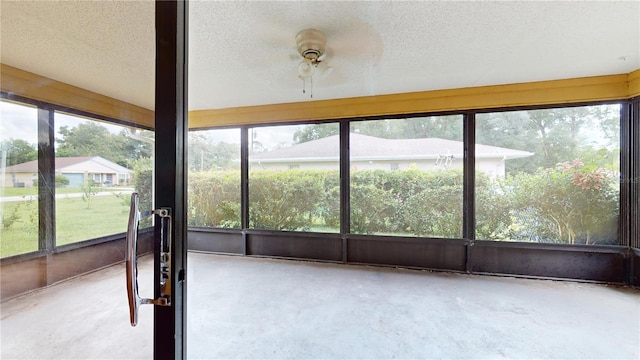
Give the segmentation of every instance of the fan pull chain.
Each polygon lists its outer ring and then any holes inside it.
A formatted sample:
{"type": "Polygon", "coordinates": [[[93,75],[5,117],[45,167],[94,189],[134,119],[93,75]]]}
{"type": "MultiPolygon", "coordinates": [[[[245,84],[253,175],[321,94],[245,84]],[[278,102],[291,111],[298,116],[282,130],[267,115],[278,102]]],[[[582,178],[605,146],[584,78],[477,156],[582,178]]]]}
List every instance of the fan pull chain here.
{"type": "MultiPolygon", "coordinates": [[[[311,76],[309,77],[310,81],[310,98],[313,98],[313,76],[311,76]]],[[[301,77],[303,82],[303,86],[302,93],[305,94],[306,94],[306,77],[301,77]]]]}

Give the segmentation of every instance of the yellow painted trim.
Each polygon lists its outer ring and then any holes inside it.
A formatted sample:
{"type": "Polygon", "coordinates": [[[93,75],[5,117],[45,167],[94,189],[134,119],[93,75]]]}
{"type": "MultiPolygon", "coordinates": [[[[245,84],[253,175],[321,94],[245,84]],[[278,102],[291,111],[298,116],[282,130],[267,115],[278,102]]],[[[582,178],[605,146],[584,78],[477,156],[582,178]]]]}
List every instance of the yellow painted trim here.
{"type": "Polygon", "coordinates": [[[513,84],[442,90],[328,100],[220,109],[193,111],[189,112],[190,128],[202,128],[223,126],[285,122],[299,120],[318,120],[391,115],[464,110],[570,103],[575,103],[624,99],[629,97],[628,74],[602,76],[513,84]]]}
{"type": "Polygon", "coordinates": [[[112,118],[122,120],[149,127],[153,127],[155,123],[154,112],[144,108],[74,86],[3,64],[0,64],[0,87],[2,91],[31,99],[45,102],[112,118]]]}
{"type": "MultiPolygon", "coordinates": [[[[640,95],[640,69],[628,74],[613,75],[513,84],[452,89],[316,101],[193,111],[189,111],[189,127],[196,128],[287,122],[301,120],[323,120],[434,112],[573,103],[626,99],[640,95]]],[[[0,90],[28,98],[127,121],[145,126],[154,127],[153,111],[6,65],[0,64],[0,90]]]]}
{"type": "Polygon", "coordinates": [[[628,74],[628,97],[630,98],[640,96],[640,69],[637,70],[632,72],[628,74]]]}

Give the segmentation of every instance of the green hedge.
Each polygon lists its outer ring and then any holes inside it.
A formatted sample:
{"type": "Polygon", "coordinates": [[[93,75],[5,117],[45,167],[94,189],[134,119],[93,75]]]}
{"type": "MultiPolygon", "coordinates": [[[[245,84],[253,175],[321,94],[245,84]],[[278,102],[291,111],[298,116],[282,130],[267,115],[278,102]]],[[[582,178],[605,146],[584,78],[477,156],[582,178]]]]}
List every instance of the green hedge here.
{"type": "MultiPolygon", "coordinates": [[[[153,166],[150,158],[142,158],[134,161],[133,166],[134,174],[133,179],[133,183],[135,190],[139,195],[139,210],[143,212],[146,211],[153,210],[152,206],[153,204],[153,194],[152,189],[153,183],[152,179],[153,175],[153,166]]],[[[143,220],[140,224],[141,229],[152,225],[151,217],[143,220]]],[[[130,200],[128,198],[124,203],[129,204],[130,200]]]]}
{"type": "Polygon", "coordinates": [[[250,227],[258,229],[289,230],[310,230],[312,227],[334,225],[339,217],[339,192],[335,191],[339,183],[338,171],[306,170],[295,169],[284,171],[272,171],[260,170],[251,172],[249,180],[249,213],[250,227]]]}
{"type": "MultiPolygon", "coordinates": [[[[618,191],[616,179],[605,171],[576,162],[559,164],[558,168],[542,170],[535,174],[522,174],[501,179],[491,178],[480,172],[476,173],[476,239],[594,244],[593,243],[617,243],[618,191]]],[[[356,170],[351,173],[351,232],[365,234],[385,234],[455,238],[462,237],[463,193],[463,174],[461,170],[427,171],[412,168],[405,170],[356,170]]],[[[339,232],[339,175],[338,171],[293,169],[278,171],[260,170],[251,172],[249,182],[249,219],[251,228],[259,229],[339,232]]],[[[240,171],[195,172],[189,175],[188,219],[191,226],[240,228],[240,171]]]]}
{"type": "Polygon", "coordinates": [[[189,225],[208,227],[239,228],[241,223],[240,214],[240,171],[228,171],[190,173],[188,183],[188,219],[189,225]]]}
{"type": "Polygon", "coordinates": [[[416,169],[394,171],[378,170],[359,170],[351,173],[351,231],[355,233],[383,233],[446,237],[462,237],[462,188],[463,175],[461,170],[437,171],[424,171],[416,169]]]}

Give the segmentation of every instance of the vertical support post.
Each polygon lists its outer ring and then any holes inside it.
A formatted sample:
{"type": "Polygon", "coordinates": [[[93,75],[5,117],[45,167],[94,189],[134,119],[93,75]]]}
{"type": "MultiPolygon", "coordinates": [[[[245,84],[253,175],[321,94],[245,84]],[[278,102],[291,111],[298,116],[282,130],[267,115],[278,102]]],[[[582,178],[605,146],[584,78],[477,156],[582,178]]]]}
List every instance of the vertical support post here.
{"type": "Polygon", "coordinates": [[[619,215],[619,219],[618,234],[620,245],[626,246],[630,246],[631,233],[631,229],[633,225],[631,221],[631,203],[630,199],[631,194],[633,174],[631,172],[633,166],[631,162],[631,153],[633,149],[631,142],[633,138],[633,127],[631,121],[631,115],[632,107],[630,102],[625,102],[621,105],[620,114],[620,145],[621,149],[619,158],[620,164],[619,184],[620,188],[619,215]]]}
{"type": "Polygon", "coordinates": [[[475,113],[470,112],[463,114],[463,129],[464,157],[463,162],[464,166],[463,175],[463,238],[467,239],[466,268],[467,272],[471,272],[471,248],[475,239],[475,113]]]}
{"type": "Polygon", "coordinates": [[[248,131],[248,127],[244,126],[241,129],[241,152],[240,156],[241,178],[241,223],[243,247],[243,255],[247,256],[247,233],[246,231],[249,227],[249,160],[248,162],[249,154],[249,143],[253,144],[253,139],[249,139],[248,131]]]}
{"type": "Polygon", "coordinates": [[[343,262],[348,262],[348,248],[347,243],[350,230],[350,148],[349,144],[350,140],[350,123],[346,120],[342,120],[340,123],[340,168],[339,172],[340,176],[340,232],[342,236],[342,258],[343,262]]]}
{"type": "Polygon", "coordinates": [[[620,220],[620,228],[621,244],[628,246],[628,257],[625,278],[627,284],[633,286],[640,286],[640,264],[638,260],[637,252],[640,247],[640,168],[639,162],[640,158],[640,98],[635,98],[630,100],[622,107],[621,122],[621,186],[620,201],[621,205],[620,220]]]}
{"type": "Polygon", "coordinates": [[[50,285],[49,278],[50,267],[48,263],[50,259],[49,255],[53,253],[55,246],[56,237],[55,230],[56,219],[55,210],[55,170],[54,127],[54,113],[53,109],[39,106],[37,111],[38,121],[38,174],[37,178],[38,194],[38,251],[45,254],[46,261],[41,263],[40,272],[40,286],[46,286],[50,285]]]}
{"type": "Polygon", "coordinates": [[[53,253],[55,245],[55,165],[54,142],[54,110],[38,107],[38,118],[38,201],[39,225],[38,250],[47,254],[53,253]]]}
{"type": "MultiPolygon", "coordinates": [[[[627,120],[629,128],[628,150],[629,154],[629,203],[628,207],[629,215],[629,238],[628,242],[631,247],[636,248],[640,248],[640,166],[639,162],[640,160],[640,98],[635,98],[630,101],[628,105],[627,116],[627,120]]],[[[623,145],[623,150],[627,146],[623,145]]]]}
{"type": "MultiPolygon", "coordinates": [[[[155,208],[167,207],[173,210],[173,225],[171,231],[171,306],[154,306],[154,359],[186,359],[186,301],[187,288],[186,279],[187,257],[186,186],[187,159],[186,148],[188,132],[187,115],[187,75],[188,3],[184,1],[157,1],[155,6],[156,12],[156,32],[155,133],[156,139],[155,154],[156,176],[155,208]]],[[[160,221],[156,221],[154,254],[155,258],[155,297],[160,297],[160,221]]]]}

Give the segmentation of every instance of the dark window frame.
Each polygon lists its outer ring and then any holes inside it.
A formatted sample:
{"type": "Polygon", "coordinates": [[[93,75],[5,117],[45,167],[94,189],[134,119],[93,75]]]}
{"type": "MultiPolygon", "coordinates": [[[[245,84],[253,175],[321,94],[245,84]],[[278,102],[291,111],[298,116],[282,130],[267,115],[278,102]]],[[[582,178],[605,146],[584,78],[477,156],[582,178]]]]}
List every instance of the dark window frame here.
{"type": "MultiPolygon", "coordinates": [[[[618,235],[619,245],[627,246],[631,244],[629,231],[625,231],[628,227],[631,208],[625,205],[630,204],[631,187],[638,187],[632,179],[640,179],[640,166],[631,167],[631,160],[640,158],[640,145],[635,145],[636,155],[631,154],[631,140],[640,138],[640,124],[632,128],[629,119],[633,118],[637,120],[640,107],[640,97],[638,98],[576,103],[496,108],[438,112],[432,112],[375,116],[316,121],[298,121],[263,124],[251,124],[240,126],[241,132],[241,168],[245,168],[241,175],[241,210],[242,226],[239,230],[243,233],[271,233],[278,230],[259,230],[250,228],[248,222],[249,201],[248,196],[248,128],[327,123],[340,123],[340,162],[341,196],[340,206],[341,212],[340,230],[339,234],[344,238],[357,234],[350,232],[350,211],[349,182],[350,178],[349,155],[349,139],[350,123],[359,121],[386,120],[420,117],[459,115],[463,117],[463,140],[464,144],[463,175],[463,238],[471,245],[476,241],[475,234],[475,118],[477,114],[547,109],[572,108],[601,105],[621,105],[620,126],[620,186],[619,228],[618,235]],[[638,133],[633,137],[629,134],[633,130],[638,133]],[[630,172],[632,168],[638,174],[634,176],[630,172]]],[[[225,229],[212,227],[198,230],[221,231],[225,229]]],[[[304,231],[294,231],[295,233],[312,234],[304,231]]],[[[231,125],[219,128],[236,128],[231,125]]],[[[640,205],[635,212],[640,213],[640,205]]],[[[640,234],[640,225],[636,232],[640,234]]],[[[206,129],[217,129],[215,126],[206,129]]],[[[481,240],[488,243],[492,240],[481,240]]],[[[640,214],[635,217],[640,220],[640,214]]],[[[635,241],[640,245],[640,240],[635,241]]]]}
{"type": "Polygon", "coordinates": [[[56,254],[113,241],[124,237],[125,232],[106,235],[95,238],[90,238],[72,243],[60,245],[56,245],[56,237],[55,170],[55,113],[58,112],[82,117],[88,120],[108,123],[123,126],[133,126],[140,129],[153,130],[153,128],[88,112],[36,100],[9,93],[2,91],[0,95],[0,99],[17,104],[35,107],[38,113],[38,179],[39,183],[38,190],[38,250],[0,258],[3,263],[13,263],[32,259],[52,254],[56,254]]]}
{"type": "MultiPolygon", "coordinates": [[[[277,235],[277,231],[253,230],[248,228],[248,128],[266,126],[329,123],[336,122],[340,124],[340,140],[341,215],[340,232],[336,235],[342,239],[343,249],[342,262],[349,262],[349,256],[346,252],[350,238],[362,238],[349,232],[349,147],[348,138],[350,123],[356,121],[447,115],[463,115],[466,131],[463,136],[465,144],[465,156],[464,163],[465,171],[464,184],[463,239],[467,247],[467,257],[471,256],[471,251],[475,242],[473,228],[474,224],[474,209],[473,205],[474,193],[473,151],[476,139],[470,131],[476,114],[494,112],[563,108],[610,104],[617,104],[621,105],[620,128],[620,184],[619,248],[626,248],[632,252],[640,248],[640,166],[637,161],[640,157],[640,97],[634,98],[566,104],[562,103],[557,104],[453,111],[404,114],[388,116],[363,117],[314,121],[302,121],[262,124],[250,124],[239,126],[209,127],[205,129],[241,128],[241,209],[242,228],[234,231],[242,235],[244,246],[243,254],[247,255],[247,244],[252,236],[259,234],[277,235]]],[[[35,106],[39,109],[64,112],[116,124],[134,126],[143,129],[153,130],[152,128],[47,103],[7,93],[1,91],[0,98],[13,102],[35,106]]],[[[72,247],[68,245],[2,258],[2,262],[7,264],[39,257],[52,253],[58,253],[112,241],[120,234],[109,236],[77,242],[72,247]]],[[[523,242],[513,244],[497,244],[501,248],[510,248],[531,247],[523,242]]],[[[194,230],[210,233],[223,232],[230,230],[219,228],[199,228],[194,230]]],[[[571,245],[577,250],[591,252],[602,252],[601,248],[586,249],[581,245],[571,245]]],[[[559,244],[544,244],[545,249],[558,249],[562,251],[566,246],[559,244]]],[[[39,157],[53,155],[53,149],[42,148],[39,157]]],[[[301,236],[314,235],[315,233],[295,232],[301,236]]],[[[627,273],[628,283],[633,283],[632,274],[627,273]]],[[[472,269],[467,267],[467,271],[479,272],[476,268],[472,269]]],[[[483,243],[497,243],[493,241],[483,241],[483,243]]],[[[55,214],[55,209],[51,207],[50,212],[55,214]]],[[[51,234],[51,230],[45,230],[46,234],[51,234]]]]}

